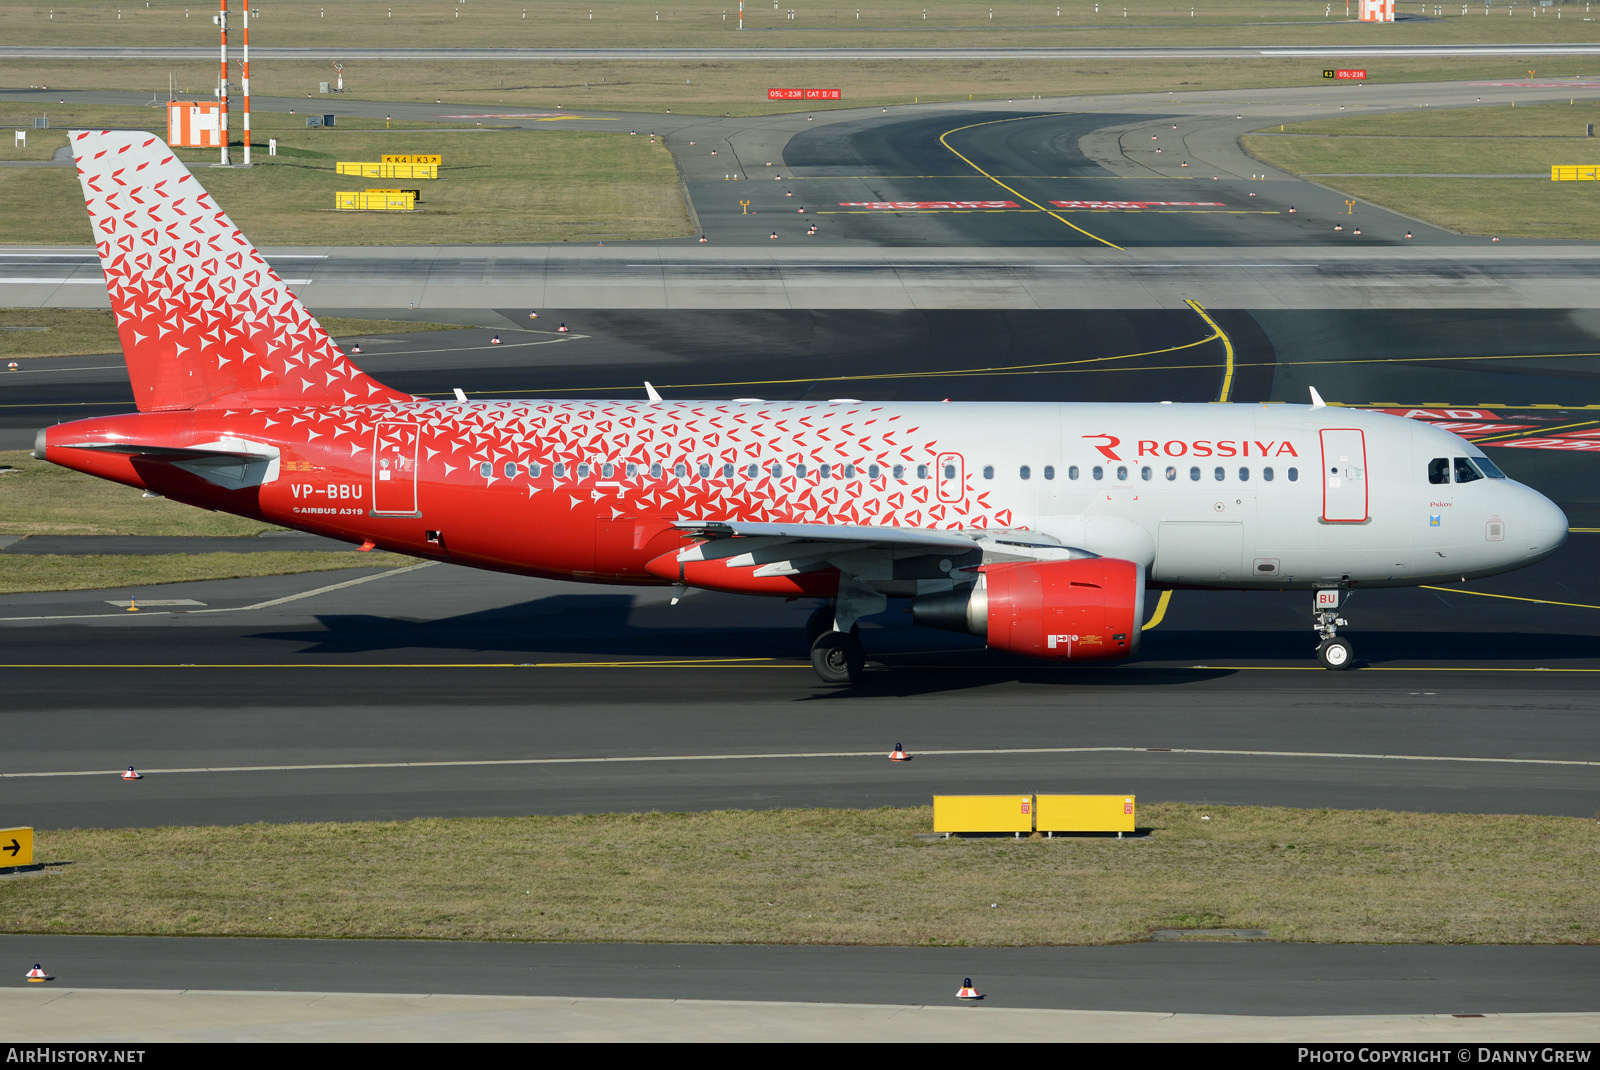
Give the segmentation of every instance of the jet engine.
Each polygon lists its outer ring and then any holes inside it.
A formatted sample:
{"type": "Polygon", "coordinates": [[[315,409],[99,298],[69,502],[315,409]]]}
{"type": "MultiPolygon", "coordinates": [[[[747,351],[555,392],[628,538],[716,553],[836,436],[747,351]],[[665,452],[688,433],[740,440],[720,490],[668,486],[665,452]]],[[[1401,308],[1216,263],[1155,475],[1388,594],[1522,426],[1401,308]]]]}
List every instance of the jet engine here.
{"type": "Polygon", "coordinates": [[[911,607],[915,624],[984,636],[990,647],[1025,656],[1058,660],[1107,660],[1131,657],[1138,649],[1145,591],[1143,567],[1133,562],[1109,557],[1058,561],[997,563],[981,567],[975,585],[916,599],[911,607]]]}

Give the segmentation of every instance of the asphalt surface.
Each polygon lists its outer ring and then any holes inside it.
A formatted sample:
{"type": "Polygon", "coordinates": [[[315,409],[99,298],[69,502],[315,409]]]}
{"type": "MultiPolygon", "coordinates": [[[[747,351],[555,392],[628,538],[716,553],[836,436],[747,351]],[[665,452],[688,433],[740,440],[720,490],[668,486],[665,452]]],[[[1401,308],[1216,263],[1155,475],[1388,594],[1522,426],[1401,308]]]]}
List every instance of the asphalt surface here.
{"type": "MultiPolygon", "coordinates": [[[[600,810],[921,804],[935,791],[1130,790],[1146,800],[1591,815],[1595,810],[1594,673],[1600,672],[1594,534],[1578,532],[1556,558],[1474,588],[1363,593],[1347,609],[1360,667],[1324,673],[1310,659],[1309,600],[1296,595],[1178,592],[1160,626],[1146,633],[1144,659],[1088,672],[997,659],[956,637],[911,630],[894,613],[869,621],[864,636],[875,667],[861,686],[844,690],[818,684],[803,658],[801,625],[809,605],[697,593],[673,608],[663,591],[603,590],[449,568],[0,597],[0,813],[40,828],[600,810]],[[892,766],[882,755],[903,741],[914,758],[892,766]],[[132,763],[148,773],[129,785],[114,774],[132,763]],[[131,615],[118,602],[172,600],[131,615]]],[[[1371,222],[1372,253],[1327,245],[1336,206],[1328,190],[1254,179],[1233,138],[1276,117],[1330,113],[1337,98],[1308,91],[1118,98],[1093,103],[1115,122],[1024,116],[993,106],[734,121],[685,117],[658,126],[677,154],[712,247],[748,245],[792,202],[783,183],[744,173],[740,189],[766,188],[755,220],[714,203],[735,161],[748,173],[770,160],[812,202],[978,198],[977,169],[936,153],[940,136],[1039,203],[1108,197],[1144,174],[1139,200],[1200,200],[1171,193],[1202,185],[1146,158],[1150,129],[1176,122],[1215,199],[1252,208],[1229,221],[1199,213],[876,213],[828,216],[819,265],[736,248],[706,269],[668,242],[486,267],[482,250],[448,250],[419,270],[404,251],[278,265],[285,278],[318,278],[318,311],[409,305],[474,310],[479,332],[405,336],[365,345],[361,363],[394,386],[425,393],[618,395],[648,379],[675,396],[1038,398],[1201,401],[1216,395],[1223,354],[1214,343],[1182,362],[1139,355],[1205,335],[1182,300],[1197,294],[1236,344],[1236,399],[1301,402],[1314,384],[1330,401],[1492,408],[1530,429],[1592,426],[1597,353],[1592,251],[1511,242],[1480,254],[1442,234],[1420,250],[1371,222]],[[1009,364],[1121,356],[1098,374],[995,371],[1009,364]],[[1052,307],[1034,294],[1075,289],[1078,311],[1052,307]],[[681,142],[719,139],[729,147],[686,156],[681,142]],[[863,293],[902,298],[857,312],[863,293]],[[1283,281],[1300,266],[1317,274],[1298,288],[1283,281]],[[572,323],[568,335],[548,333],[549,321],[572,323]]],[[[966,968],[930,949],[553,949],[143,940],[43,944],[53,969],[118,986],[574,992],[632,997],[650,963],[688,964],[692,993],[811,1000],[835,979],[864,1002],[921,1001],[966,968]]],[[[977,952],[1017,1006],[1192,1009],[1214,1014],[1593,1009],[1593,949],[1387,949],[1230,946],[987,950],[977,952]]],[[[103,357],[31,363],[0,378],[0,447],[31,445],[33,429],[53,420],[127,407],[122,375],[103,357]]],[[[1599,527],[1592,452],[1498,448],[1491,455],[1562,504],[1575,527],[1599,527]]],[[[68,304],[93,291],[93,266],[35,252],[1,258],[0,300],[68,304]],[[17,283],[20,270],[90,281],[17,283]]],[[[1444,102],[1495,89],[1411,86],[1444,102]]]]}

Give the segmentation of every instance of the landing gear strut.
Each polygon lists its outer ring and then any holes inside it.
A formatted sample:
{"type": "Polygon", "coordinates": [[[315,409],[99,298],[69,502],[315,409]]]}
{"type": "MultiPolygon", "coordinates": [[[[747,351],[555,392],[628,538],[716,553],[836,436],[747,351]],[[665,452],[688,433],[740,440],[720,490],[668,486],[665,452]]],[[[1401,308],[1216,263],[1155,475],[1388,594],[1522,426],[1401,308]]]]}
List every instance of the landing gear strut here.
{"type": "Polygon", "coordinates": [[[1325,668],[1332,670],[1341,670],[1349,668],[1353,662],[1353,646],[1348,640],[1337,636],[1337,627],[1348,627],[1348,621],[1338,615],[1340,592],[1334,588],[1315,591],[1314,616],[1315,622],[1313,626],[1321,639],[1317,649],[1318,659],[1325,668]]]}

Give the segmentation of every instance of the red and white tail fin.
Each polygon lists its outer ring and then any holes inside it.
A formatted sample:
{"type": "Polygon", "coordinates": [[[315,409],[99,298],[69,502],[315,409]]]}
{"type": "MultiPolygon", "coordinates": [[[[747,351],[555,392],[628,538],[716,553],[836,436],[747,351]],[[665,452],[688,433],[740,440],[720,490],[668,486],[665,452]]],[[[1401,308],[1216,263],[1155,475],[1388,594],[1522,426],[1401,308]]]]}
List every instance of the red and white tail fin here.
{"type": "Polygon", "coordinates": [[[138,409],[151,411],[205,407],[254,407],[358,404],[411,399],[375,381],[353,365],[165,143],[153,134],[128,131],[71,131],[70,138],[138,409]]]}

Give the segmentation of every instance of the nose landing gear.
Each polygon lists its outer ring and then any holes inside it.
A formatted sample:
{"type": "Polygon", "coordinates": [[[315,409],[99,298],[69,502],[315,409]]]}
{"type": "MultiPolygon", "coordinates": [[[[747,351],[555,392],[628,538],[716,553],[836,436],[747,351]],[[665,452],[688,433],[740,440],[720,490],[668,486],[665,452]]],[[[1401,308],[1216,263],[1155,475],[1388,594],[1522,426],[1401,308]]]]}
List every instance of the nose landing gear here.
{"type": "Polygon", "coordinates": [[[1348,627],[1348,621],[1338,615],[1340,592],[1336,589],[1320,589],[1315,592],[1314,615],[1314,628],[1321,640],[1317,648],[1317,657],[1324,667],[1331,670],[1349,669],[1353,662],[1353,646],[1348,640],[1337,636],[1337,627],[1348,627]]]}

